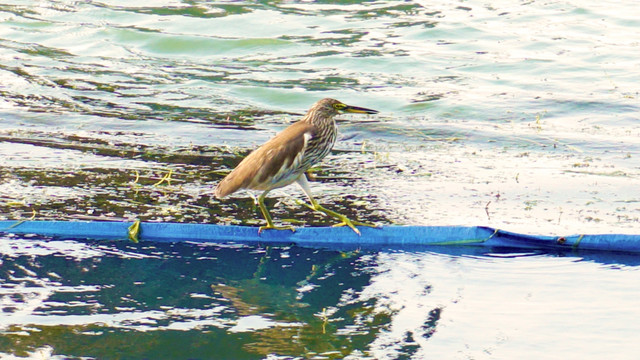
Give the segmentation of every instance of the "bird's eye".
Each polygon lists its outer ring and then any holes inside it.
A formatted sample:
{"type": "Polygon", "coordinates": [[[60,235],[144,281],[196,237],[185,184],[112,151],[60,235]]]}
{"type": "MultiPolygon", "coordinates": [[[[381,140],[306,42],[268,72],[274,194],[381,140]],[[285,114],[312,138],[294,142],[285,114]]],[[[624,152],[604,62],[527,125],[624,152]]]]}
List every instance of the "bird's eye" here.
{"type": "Polygon", "coordinates": [[[333,104],[334,109],[339,110],[341,110],[345,108],[346,106],[345,104],[339,103],[335,103],[337,104],[333,104]]]}

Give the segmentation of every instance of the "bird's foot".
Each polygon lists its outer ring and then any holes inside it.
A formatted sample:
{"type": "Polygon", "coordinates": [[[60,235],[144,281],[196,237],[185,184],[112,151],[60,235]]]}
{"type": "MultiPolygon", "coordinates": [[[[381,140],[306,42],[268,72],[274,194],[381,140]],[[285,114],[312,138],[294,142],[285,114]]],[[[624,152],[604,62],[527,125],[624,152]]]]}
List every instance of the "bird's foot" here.
{"type": "Polygon", "coordinates": [[[331,226],[334,227],[349,226],[356,234],[361,235],[360,231],[355,227],[357,226],[364,226],[369,227],[378,228],[381,226],[374,224],[364,223],[362,222],[351,220],[345,217],[344,218],[340,223],[331,226]]]}
{"type": "Polygon", "coordinates": [[[327,209],[316,203],[314,207],[314,210],[324,213],[324,214],[332,217],[337,219],[341,222],[332,226],[336,227],[347,226],[351,228],[356,234],[361,235],[360,231],[355,227],[359,226],[378,227],[375,225],[369,224],[349,219],[347,216],[341,214],[331,210],[327,209]]]}
{"type": "Polygon", "coordinates": [[[351,223],[357,226],[371,227],[374,228],[381,228],[381,226],[377,224],[366,223],[357,221],[351,220],[351,223]]]}
{"type": "Polygon", "coordinates": [[[269,230],[267,229],[278,230],[290,230],[293,232],[295,232],[296,231],[294,227],[292,226],[276,226],[272,224],[266,224],[268,225],[261,226],[259,227],[258,232],[259,236],[261,234],[263,230],[269,230]]]}
{"type": "Polygon", "coordinates": [[[347,226],[351,228],[358,236],[361,236],[361,232],[356,228],[354,223],[350,220],[346,218],[342,222],[334,225],[332,225],[332,227],[336,227],[347,226]]]}
{"type": "Polygon", "coordinates": [[[314,201],[311,205],[306,203],[301,203],[314,211],[320,212],[328,216],[338,219],[341,222],[331,226],[334,227],[349,226],[356,234],[361,235],[360,231],[355,226],[361,226],[372,227],[376,228],[381,227],[378,225],[365,223],[353,220],[351,220],[346,216],[331,210],[325,208],[316,202],[314,201]]]}

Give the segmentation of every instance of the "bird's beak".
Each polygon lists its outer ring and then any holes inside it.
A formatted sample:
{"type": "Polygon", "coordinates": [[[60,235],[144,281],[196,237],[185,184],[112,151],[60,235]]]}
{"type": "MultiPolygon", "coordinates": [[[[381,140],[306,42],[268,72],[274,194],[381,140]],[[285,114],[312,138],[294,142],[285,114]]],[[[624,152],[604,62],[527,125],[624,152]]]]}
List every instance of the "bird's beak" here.
{"type": "Polygon", "coordinates": [[[348,105],[341,110],[348,113],[356,113],[373,114],[377,114],[378,112],[377,110],[367,109],[367,108],[352,106],[348,105]]]}

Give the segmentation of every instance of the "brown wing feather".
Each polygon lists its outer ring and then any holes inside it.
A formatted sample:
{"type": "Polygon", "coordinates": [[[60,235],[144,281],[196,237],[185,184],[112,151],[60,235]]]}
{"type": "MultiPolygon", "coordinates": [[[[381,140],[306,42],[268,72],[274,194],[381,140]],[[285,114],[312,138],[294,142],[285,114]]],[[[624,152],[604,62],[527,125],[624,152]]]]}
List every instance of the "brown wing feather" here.
{"type": "Polygon", "coordinates": [[[284,164],[291,165],[294,161],[297,155],[302,151],[305,144],[305,133],[314,134],[315,127],[307,122],[299,121],[288,127],[273,138],[251,153],[229,174],[216,186],[214,194],[219,198],[224,197],[240,189],[245,188],[260,190],[267,190],[272,188],[271,184],[268,180],[278,173],[284,164]]]}

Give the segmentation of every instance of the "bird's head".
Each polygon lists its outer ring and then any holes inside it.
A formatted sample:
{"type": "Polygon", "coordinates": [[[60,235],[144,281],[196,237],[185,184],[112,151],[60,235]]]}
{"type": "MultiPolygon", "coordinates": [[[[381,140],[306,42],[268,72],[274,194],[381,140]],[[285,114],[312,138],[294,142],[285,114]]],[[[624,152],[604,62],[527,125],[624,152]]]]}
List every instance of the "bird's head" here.
{"type": "Polygon", "coordinates": [[[361,107],[347,105],[337,100],[329,98],[326,98],[321,100],[314,104],[310,111],[316,112],[324,116],[331,117],[343,113],[375,114],[379,112],[378,111],[361,107]]]}

